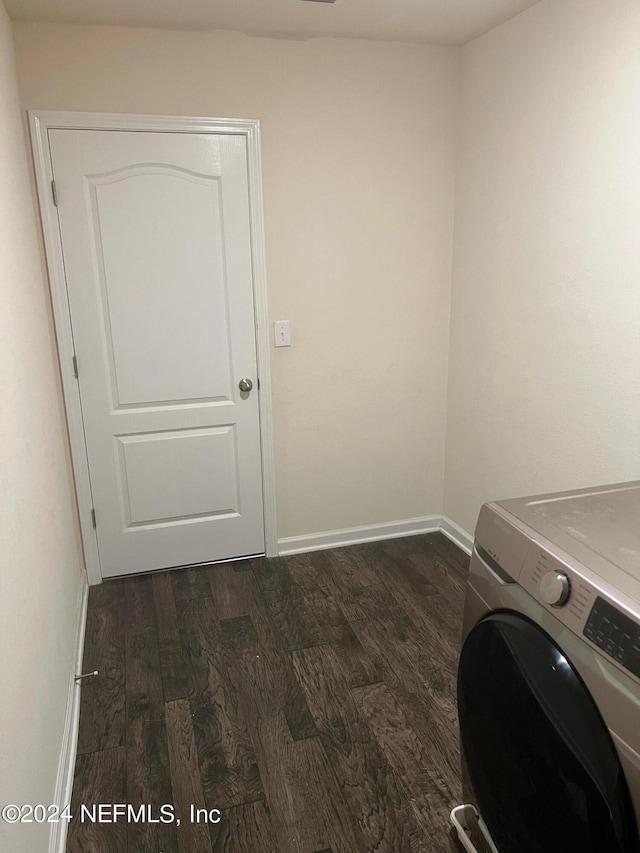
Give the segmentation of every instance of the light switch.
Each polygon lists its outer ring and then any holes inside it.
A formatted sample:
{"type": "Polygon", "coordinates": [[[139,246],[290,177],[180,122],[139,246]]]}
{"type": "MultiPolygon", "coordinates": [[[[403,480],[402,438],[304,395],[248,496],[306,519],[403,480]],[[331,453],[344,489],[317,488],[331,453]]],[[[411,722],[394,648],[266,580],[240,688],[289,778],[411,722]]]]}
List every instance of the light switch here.
{"type": "Polygon", "coordinates": [[[286,347],[291,346],[290,325],[288,320],[280,320],[274,322],[275,346],[278,347],[286,347]]]}

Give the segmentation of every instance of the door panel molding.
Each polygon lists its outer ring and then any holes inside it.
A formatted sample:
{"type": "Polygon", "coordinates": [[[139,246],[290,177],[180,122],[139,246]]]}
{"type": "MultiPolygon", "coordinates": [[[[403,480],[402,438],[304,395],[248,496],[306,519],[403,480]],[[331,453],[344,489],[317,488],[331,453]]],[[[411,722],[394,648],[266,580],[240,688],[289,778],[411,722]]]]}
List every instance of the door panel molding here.
{"type": "Polygon", "coordinates": [[[260,384],[259,408],[265,543],[267,556],[277,556],[275,468],[270,367],[270,344],[266,272],[260,134],[260,120],[55,111],[37,111],[28,112],[37,188],[49,276],[66,412],[78,502],[79,518],[89,583],[100,583],[102,579],[96,534],[92,520],[92,498],[79,387],[74,371],[74,346],[60,232],[52,188],[53,174],[48,135],[52,129],[153,131],[175,133],[205,133],[243,136],[246,140],[249,193],[249,203],[257,359],[260,384]]]}

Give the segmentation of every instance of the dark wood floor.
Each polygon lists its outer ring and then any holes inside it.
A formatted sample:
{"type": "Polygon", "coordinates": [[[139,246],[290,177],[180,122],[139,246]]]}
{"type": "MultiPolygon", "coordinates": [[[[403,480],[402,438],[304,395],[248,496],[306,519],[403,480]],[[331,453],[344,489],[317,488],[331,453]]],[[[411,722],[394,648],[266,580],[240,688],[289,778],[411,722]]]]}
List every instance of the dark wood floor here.
{"type": "Polygon", "coordinates": [[[439,533],[276,559],[243,561],[109,581],[91,589],[83,667],[100,673],[83,686],[78,750],[67,851],[147,853],[406,853],[451,851],[447,814],[460,799],[455,683],[467,557],[439,533]],[[155,820],[163,803],[173,806],[180,823],[95,822],[77,819],[81,804],[149,804],[155,820]],[[198,809],[221,810],[218,824],[190,821],[190,805],[198,809]]]}

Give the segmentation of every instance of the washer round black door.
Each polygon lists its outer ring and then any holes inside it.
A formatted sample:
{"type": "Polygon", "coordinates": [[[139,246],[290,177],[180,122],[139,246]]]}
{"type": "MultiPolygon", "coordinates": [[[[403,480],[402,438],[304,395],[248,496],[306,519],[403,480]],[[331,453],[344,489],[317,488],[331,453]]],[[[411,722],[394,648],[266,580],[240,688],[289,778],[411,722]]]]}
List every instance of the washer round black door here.
{"type": "Polygon", "coordinates": [[[553,640],[537,624],[514,612],[496,612],[480,621],[469,634],[463,646],[458,673],[458,700],[462,749],[477,806],[500,853],[638,853],[637,830],[625,778],[609,732],[585,684],[553,640]]]}

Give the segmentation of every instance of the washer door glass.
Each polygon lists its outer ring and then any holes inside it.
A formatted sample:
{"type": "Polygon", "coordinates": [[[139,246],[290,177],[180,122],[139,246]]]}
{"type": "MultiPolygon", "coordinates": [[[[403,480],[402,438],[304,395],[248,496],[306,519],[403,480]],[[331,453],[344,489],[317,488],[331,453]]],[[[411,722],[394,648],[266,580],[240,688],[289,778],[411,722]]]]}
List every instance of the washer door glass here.
{"type": "Polygon", "coordinates": [[[462,748],[476,803],[500,853],[638,853],[637,829],[623,772],[606,725],[584,683],[552,639],[538,626],[519,614],[497,611],[484,619],[469,633],[462,650],[458,674],[458,699],[462,748]]]}

